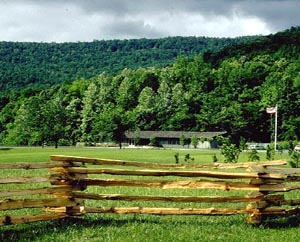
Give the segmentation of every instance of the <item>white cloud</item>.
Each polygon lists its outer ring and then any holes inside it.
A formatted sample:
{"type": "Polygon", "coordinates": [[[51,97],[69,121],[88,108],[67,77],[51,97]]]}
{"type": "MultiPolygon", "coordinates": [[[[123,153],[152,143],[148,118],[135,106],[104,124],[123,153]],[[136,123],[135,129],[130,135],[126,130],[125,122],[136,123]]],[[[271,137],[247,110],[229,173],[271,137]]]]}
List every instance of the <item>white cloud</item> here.
{"type": "Polygon", "coordinates": [[[157,26],[160,32],[164,32],[171,36],[181,35],[188,36],[198,36],[221,37],[233,37],[245,35],[265,34],[269,34],[271,32],[265,22],[260,19],[256,17],[252,17],[242,16],[234,13],[232,16],[211,16],[209,17],[198,14],[177,13],[173,15],[168,14],[162,15],[158,18],[151,18],[146,22],[151,26],[157,26]]]}

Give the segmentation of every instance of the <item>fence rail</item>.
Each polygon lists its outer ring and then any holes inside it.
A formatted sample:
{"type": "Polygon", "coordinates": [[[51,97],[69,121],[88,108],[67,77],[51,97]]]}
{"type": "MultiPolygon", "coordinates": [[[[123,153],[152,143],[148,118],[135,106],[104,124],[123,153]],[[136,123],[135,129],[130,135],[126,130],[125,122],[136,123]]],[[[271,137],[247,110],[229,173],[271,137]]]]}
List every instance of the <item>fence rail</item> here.
{"type": "Polygon", "coordinates": [[[285,160],[262,162],[251,162],[231,164],[165,164],[67,156],[50,156],[51,162],[41,163],[28,163],[0,164],[0,169],[15,169],[26,170],[45,169],[49,171],[48,175],[37,176],[0,177],[0,185],[6,189],[1,189],[0,197],[5,199],[0,201],[0,212],[5,214],[0,216],[0,225],[16,224],[36,221],[57,219],[90,213],[139,214],[170,215],[227,215],[244,214],[248,215],[247,222],[252,224],[261,223],[265,216],[287,216],[300,214],[300,199],[296,196],[291,199],[285,199],[285,193],[300,189],[300,169],[290,168],[276,168],[272,166],[282,166],[286,164],[285,160]],[[6,214],[11,210],[39,208],[38,214],[18,216],[6,214]],[[127,187],[126,194],[114,193],[114,187],[127,187]],[[223,194],[213,196],[205,191],[224,191],[223,194]],[[154,191],[150,194],[142,194],[143,188],[154,191]],[[163,194],[165,190],[175,191],[174,194],[163,194]],[[91,206],[89,201],[95,201],[98,206],[91,206]],[[34,183],[43,187],[31,187],[34,183]],[[21,187],[11,189],[9,188],[16,185],[21,187]],[[113,192],[105,192],[106,189],[112,189],[113,192]],[[132,207],[127,205],[134,202],[132,207]],[[109,202],[109,206],[104,202],[109,202]]]}

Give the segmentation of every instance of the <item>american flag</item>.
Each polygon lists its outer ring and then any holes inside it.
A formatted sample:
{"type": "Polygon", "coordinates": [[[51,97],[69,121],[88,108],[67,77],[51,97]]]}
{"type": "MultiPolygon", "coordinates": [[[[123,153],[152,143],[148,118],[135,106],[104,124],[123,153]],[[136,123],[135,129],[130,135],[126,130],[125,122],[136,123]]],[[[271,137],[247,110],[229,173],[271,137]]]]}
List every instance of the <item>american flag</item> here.
{"type": "Polygon", "coordinates": [[[266,112],[270,114],[275,114],[277,111],[277,106],[273,107],[270,107],[266,108],[266,112]]]}

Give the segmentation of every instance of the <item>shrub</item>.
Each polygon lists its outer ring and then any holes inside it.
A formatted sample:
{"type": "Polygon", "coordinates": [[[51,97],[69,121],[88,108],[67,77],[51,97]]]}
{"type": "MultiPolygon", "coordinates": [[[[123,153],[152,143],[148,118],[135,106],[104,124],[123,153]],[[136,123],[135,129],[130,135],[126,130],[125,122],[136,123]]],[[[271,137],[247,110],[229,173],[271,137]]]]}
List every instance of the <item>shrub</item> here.
{"type": "Polygon", "coordinates": [[[224,155],[225,160],[225,163],[236,163],[238,160],[240,152],[240,149],[234,144],[230,144],[224,143],[221,148],[221,154],[224,155]]]}
{"type": "Polygon", "coordinates": [[[191,139],[191,144],[192,144],[194,148],[198,148],[197,147],[199,140],[194,134],[191,139]]]}
{"type": "Polygon", "coordinates": [[[290,166],[294,168],[299,168],[300,166],[300,152],[294,151],[293,151],[291,155],[289,156],[293,159],[289,161],[290,166]]]}
{"type": "Polygon", "coordinates": [[[218,162],[218,159],[215,153],[212,157],[214,163],[218,162]]]}
{"type": "Polygon", "coordinates": [[[185,136],[183,135],[182,135],[179,140],[180,145],[183,146],[186,144],[186,140],[187,141],[185,136]]]}
{"type": "Polygon", "coordinates": [[[225,163],[235,163],[238,161],[240,153],[240,150],[235,144],[231,144],[230,137],[226,137],[218,136],[217,139],[218,142],[222,144],[221,149],[221,153],[224,157],[225,159],[225,163]]]}
{"type": "Polygon", "coordinates": [[[258,151],[255,149],[251,149],[248,153],[248,160],[251,161],[259,161],[260,159],[259,154],[258,156],[258,151]]]}
{"type": "Polygon", "coordinates": [[[240,150],[246,150],[247,146],[246,139],[245,138],[241,136],[240,139],[239,146],[240,150]]]}
{"type": "Polygon", "coordinates": [[[194,158],[190,156],[189,152],[187,155],[186,153],[184,160],[186,163],[190,163],[190,161],[194,161],[194,158]]]}
{"type": "Polygon", "coordinates": [[[275,155],[275,152],[274,145],[269,145],[267,146],[266,155],[266,159],[269,160],[273,160],[275,155]]]}
{"type": "Polygon", "coordinates": [[[152,136],[150,138],[150,145],[154,146],[158,146],[157,145],[156,137],[152,136]]]}
{"type": "Polygon", "coordinates": [[[179,164],[179,154],[177,151],[174,156],[175,158],[175,163],[178,164],[179,164]]]}

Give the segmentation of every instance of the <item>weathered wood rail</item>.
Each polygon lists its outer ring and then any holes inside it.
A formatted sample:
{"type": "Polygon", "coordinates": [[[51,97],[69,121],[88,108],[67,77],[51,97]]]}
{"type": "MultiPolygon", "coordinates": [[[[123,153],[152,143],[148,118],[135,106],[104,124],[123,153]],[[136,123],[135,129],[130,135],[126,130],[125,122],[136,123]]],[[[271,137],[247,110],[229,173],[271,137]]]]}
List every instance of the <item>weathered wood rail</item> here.
{"type": "Polygon", "coordinates": [[[21,185],[26,187],[10,189],[1,189],[0,196],[0,211],[4,215],[0,215],[0,225],[18,224],[36,221],[57,219],[89,213],[142,214],[169,215],[224,215],[247,214],[247,223],[256,224],[261,223],[265,217],[299,215],[300,198],[296,196],[286,196],[284,195],[300,189],[300,169],[294,168],[276,168],[271,166],[283,166],[287,162],[283,160],[256,163],[252,162],[229,164],[191,164],[181,165],[152,163],[66,156],[51,156],[51,162],[43,163],[28,163],[0,164],[0,169],[44,169],[49,170],[50,174],[39,176],[0,177],[0,185],[5,188],[11,185],[21,185]],[[10,210],[41,208],[37,214],[29,215],[7,215],[10,210]],[[121,189],[126,187],[126,192],[122,194],[111,192],[117,187],[121,189]],[[30,187],[33,183],[46,184],[42,187],[30,187]],[[173,195],[163,193],[167,190],[175,191],[173,195]],[[212,196],[212,191],[220,191],[220,194],[212,196]],[[150,194],[144,194],[146,189],[151,190],[150,194]],[[132,201],[135,206],[127,207],[132,201]],[[109,193],[104,192],[108,189],[109,193]]]}
{"type": "MultiPolygon", "coordinates": [[[[55,207],[67,206],[74,205],[75,203],[69,199],[56,195],[59,194],[65,194],[71,191],[69,186],[51,186],[50,182],[49,175],[39,176],[34,176],[0,177],[0,184],[1,188],[0,195],[0,225],[4,225],[25,223],[39,221],[57,219],[68,217],[67,213],[47,213],[42,211],[37,214],[28,215],[26,212],[25,215],[6,215],[14,210],[49,207],[55,207]],[[39,187],[33,188],[34,184],[38,184],[44,187],[39,187]],[[35,198],[28,198],[28,196],[38,196],[35,198]]],[[[43,170],[59,166],[69,166],[63,162],[49,162],[47,163],[0,163],[0,170],[12,170],[10,171],[19,170],[38,170],[43,169],[43,170]]],[[[10,172],[6,171],[5,175],[10,172]]],[[[0,172],[2,176],[4,172],[0,172]]]]}

